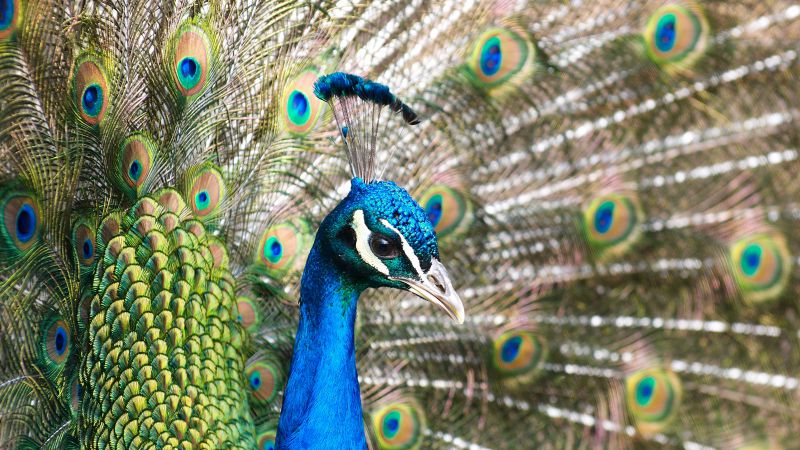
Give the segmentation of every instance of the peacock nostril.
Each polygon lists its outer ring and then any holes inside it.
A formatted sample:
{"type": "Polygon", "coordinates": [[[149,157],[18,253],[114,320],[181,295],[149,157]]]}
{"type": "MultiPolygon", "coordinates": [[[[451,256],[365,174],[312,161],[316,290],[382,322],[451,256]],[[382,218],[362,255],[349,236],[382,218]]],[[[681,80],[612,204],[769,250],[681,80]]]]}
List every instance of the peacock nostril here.
{"type": "Polygon", "coordinates": [[[437,289],[441,292],[445,292],[446,289],[444,281],[437,275],[439,274],[429,274],[429,279],[437,289]]]}

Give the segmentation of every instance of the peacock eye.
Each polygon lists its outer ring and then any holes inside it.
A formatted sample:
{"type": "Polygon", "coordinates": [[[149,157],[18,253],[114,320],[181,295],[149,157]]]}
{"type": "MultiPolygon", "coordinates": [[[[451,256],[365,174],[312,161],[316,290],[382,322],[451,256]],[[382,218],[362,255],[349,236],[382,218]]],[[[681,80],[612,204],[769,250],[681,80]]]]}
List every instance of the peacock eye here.
{"type": "Polygon", "coordinates": [[[370,248],[376,256],[382,259],[391,259],[397,257],[399,254],[399,250],[394,242],[388,237],[384,235],[376,233],[373,233],[370,238],[370,248]]]}

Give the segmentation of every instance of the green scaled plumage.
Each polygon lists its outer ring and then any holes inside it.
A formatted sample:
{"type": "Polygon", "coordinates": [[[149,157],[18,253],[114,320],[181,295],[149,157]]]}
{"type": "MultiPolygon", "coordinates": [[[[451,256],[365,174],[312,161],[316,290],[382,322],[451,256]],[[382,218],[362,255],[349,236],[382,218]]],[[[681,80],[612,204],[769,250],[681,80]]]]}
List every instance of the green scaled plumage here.
{"type": "Polygon", "coordinates": [[[253,448],[253,431],[242,381],[243,362],[242,357],[243,331],[235,319],[235,289],[224,248],[216,243],[176,191],[162,190],[140,200],[120,219],[112,215],[100,225],[105,243],[97,248],[103,257],[96,269],[90,310],[95,311],[88,326],[88,340],[95,343],[82,361],[80,384],[86,386],[79,413],[78,433],[82,445],[89,447],[102,444],[138,447],[152,441],[151,433],[156,432],[158,445],[179,445],[182,441],[194,446],[253,448]],[[105,403],[125,405],[126,410],[135,412],[137,417],[96,407],[105,403]],[[119,427],[138,431],[121,437],[113,431],[119,427]]]}
{"type": "Polygon", "coordinates": [[[367,438],[374,449],[663,448],[795,448],[800,419],[795,403],[800,383],[798,282],[800,167],[798,126],[800,9],[788,0],[663,0],[415,2],[221,2],[0,0],[0,448],[185,448],[272,448],[293,349],[301,271],[321,220],[347,192],[349,175],[337,123],[311,88],[316,75],[344,70],[385,84],[417,112],[422,122],[411,130],[392,114],[375,140],[377,176],[406,188],[425,208],[466,309],[466,322],[458,327],[410,294],[370,290],[360,299],[355,340],[367,438]]]}

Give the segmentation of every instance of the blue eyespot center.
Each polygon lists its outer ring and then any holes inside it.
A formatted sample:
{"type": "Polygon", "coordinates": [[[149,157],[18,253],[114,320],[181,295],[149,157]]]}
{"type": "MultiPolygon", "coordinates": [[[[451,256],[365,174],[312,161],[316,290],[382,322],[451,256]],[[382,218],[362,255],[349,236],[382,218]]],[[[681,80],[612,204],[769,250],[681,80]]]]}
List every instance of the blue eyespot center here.
{"type": "Polygon", "coordinates": [[[310,107],[309,101],[305,94],[296,90],[291,93],[289,100],[290,115],[291,115],[293,121],[298,123],[305,122],[308,118],[310,107]]]}
{"type": "Polygon", "coordinates": [[[426,205],[425,209],[429,220],[435,229],[442,217],[442,210],[443,206],[442,195],[436,194],[430,199],[426,205]]]}
{"type": "Polygon", "coordinates": [[[55,350],[58,356],[62,356],[65,352],[67,347],[67,338],[66,331],[63,327],[59,326],[56,331],[55,336],[54,344],[55,346],[55,350]]]}
{"type": "Polygon", "coordinates": [[[20,242],[25,243],[29,242],[34,236],[36,228],[36,216],[32,206],[28,204],[24,204],[17,213],[16,222],[16,230],[17,238],[20,242]]]}
{"type": "Polygon", "coordinates": [[[276,240],[274,241],[273,241],[270,247],[271,254],[275,257],[279,256],[280,255],[282,251],[282,247],[280,243],[276,240]]]}
{"type": "Polygon", "coordinates": [[[391,411],[384,417],[383,424],[383,429],[384,433],[388,439],[394,438],[398,432],[400,428],[400,423],[401,417],[400,412],[396,411],[391,411]]]}
{"type": "Polygon", "coordinates": [[[266,242],[264,250],[265,256],[267,260],[273,263],[277,263],[282,258],[283,248],[281,243],[276,237],[272,236],[266,242]]]}
{"type": "Polygon", "coordinates": [[[256,371],[250,376],[250,384],[252,389],[257,390],[261,387],[262,382],[260,372],[256,371]]]}
{"type": "Polygon", "coordinates": [[[652,377],[644,377],[638,384],[636,388],[636,393],[637,401],[642,405],[647,405],[651,401],[655,386],[656,380],[652,377]]]}
{"type": "Polygon", "coordinates": [[[82,100],[84,111],[88,116],[93,117],[98,116],[102,108],[103,98],[102,88],[97,84],[90,84],[83,92],[82,100]]]}
{"type": "Polygon", "coordinates": [[[269,440],[265,442],[263,448],[265,450],[275,450],[275,444],[273,440],[269,440]]]}
{"type": "Polygon", "coordinates": [[[191,89],[198,85],[200,81],[202,73],[201,67],[198,61],[192,57],[186,57],[181,59],[177,66],[178,77],[181,85],[186,89],[191,89]]]}
{"type": "Polygon", "coordinates": [[[207,190],[202,190],[197,193],[195,197],[195,202],[197,209],[202,211],[209,207],[210,200],[210,196],[207,190]]]}
{"type": "Polygon", "coordinates": [[[742,253],[741,268],[745,276],[752,276],[756,274],[760,266],[761,258],[762,260],[763,248],[757,244],[749,244],[742,253]]]}
{"type": "Polygon", "coordinates": [[[130,177],[133,181],[138,181],[138,180],[142,173],[141,169],[141,165],[139,161],[138,160],[134,160],[131,164],[129,169],[129,173],[130,177]]]}
{"type": "Polygon", "coordinates": [[[196,61],[192,58],[184,58],[181,62],[180,67],[182,76],[186,78],[192,78],[196,75],[198,66],[196,61]]]}
{"type": "Polygon", "coordinates": [[[615,206],[613,202],[607,201],[599,206],[595,213],[594,222],[595,228],[599,233],[603,234],[609,231],[613,223],[613,217],[615,206]]]}
{"type": "Polygon", "coordinates": [[[663,52],[667,52],[673,49],[676,41],[676,16],[673,14],[666,14],[658,22],[656,29],[655,43],[659,51],[663,52]]]}
{"type": "Polygon", "coordinates": [[[9,27],[13,18],[14,12],[14,7],[13,0],[0,0],[0,29],[5,29],[9,27]]]}
{"type": "Polygon", "coordinates": [[[304,115],[307,110],[309,105],[305,95],[296,91],[292,94],[292,105],[299,115],[304,115]]]}
{"type": "Polygon", "coordinates": [[[84,260],[85,259],[90,259],[93,255],[93,245],[90,239],[86,239],[83,243],[82,248],[82,252],[84,260]]]}
{"type": "Polygon", "coordinates": [[[520,347],[522,343],[522,338],[519,336],[514,336],[507,340],[502,346],[501,353],[501,357],[504,362],[509,363],[514,361],[518,356],[520,347]]]}
{"type": "Polygon", "coordinates": [[[496,74],[500,69],[502,61],[501,43],[499,38],[495,36],[489,39],[484,45],[481,52],[480,66],[485,75],[491,76],[496,74]]]}

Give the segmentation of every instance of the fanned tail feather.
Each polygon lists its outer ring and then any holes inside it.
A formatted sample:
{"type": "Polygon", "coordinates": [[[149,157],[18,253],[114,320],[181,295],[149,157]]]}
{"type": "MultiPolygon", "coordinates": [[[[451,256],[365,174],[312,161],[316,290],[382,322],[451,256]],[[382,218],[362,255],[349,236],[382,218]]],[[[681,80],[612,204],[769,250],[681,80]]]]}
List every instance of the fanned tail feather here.
{"type": "MultiPolygon", "coordinates": [[[[300,275],[318,224],[347,190],[351,170],[341,152],[342,123],[313,90],[323,73],[343,72],[390,85],[388,121],[371,144],[378,150],[368,172],[407,188],[429,216],[466,308],[466,323],[455,326],[408,293],[369,291],[359,303],[356,345],[367,436],[373,448],[792,448],[800,417],[793,405],[798,396],[798,217],[798,52],[800,48],[800,6],[787,1],[421,2],[109,2],[8,1],[0,15],[0,448],[78,448],[86,443],[87,392],[97,392],[106,373],[86,363],[89,354],[105,352],[104,368],[139,364],[141,358],[93,347],[97,334],[148,325],[177,331],[136,299],[163,268],[182,280],[213,278],[229,291],[207,290],[240,323],[212,333],[235,342],[242,370],[234,377],[248,395],[236,405],[250,417],[238,445],[273,445],[294,338],[300,275]],[[96,324],[97,306],[122,299],[117,313],[134,318],[96,324]],[[96,291],[114,281],[124,286],[119,299],[96,291]],[[181,246],[192,247],[202,258],[182,254],[181,246]]],[[[154,375],[105,405],[145,430],[141,390],[165,391],[185,381],[177,374],[171,384],[154,375]]],[[[129,426],[114,442],[125,448],[163,437],[129,426]]],[[[180,435],[189,420],[176,410],[168,419],[180,435]]],[[[206,437],[185,432],[185,442],[197,445],[206,437]]]]}

